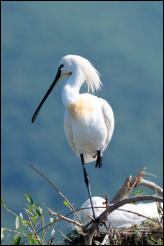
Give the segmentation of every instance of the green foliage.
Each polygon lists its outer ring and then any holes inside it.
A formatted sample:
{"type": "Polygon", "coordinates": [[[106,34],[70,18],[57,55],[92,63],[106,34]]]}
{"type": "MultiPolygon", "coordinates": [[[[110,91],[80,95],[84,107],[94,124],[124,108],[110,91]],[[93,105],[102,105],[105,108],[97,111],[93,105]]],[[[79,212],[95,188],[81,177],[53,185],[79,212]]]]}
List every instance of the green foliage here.
{"type": "Polygon", "coordinates": [[[18,233],[15,235],[14,236],[12,240],[12,245],[20,245],[21,239],[20,234],[18,233]]]}
{"type": "Polygon", "coordinates": [[[134,193],[135,198],[136,197],[144,195],[146,195],[147,191],[146,193],[143,189],[141,190],[142,189],[137,189],[134,193]]]}
{"type": "MultiPolygon", "coordinates": [[[[9,209],[7,207],[4,202],[3,197],[1,200],[1,204],[4,209],[5,209],[11,214],[15,216],[15,230],[13,230],[6,228],[1,228],[1,240],[4,241],[6,237],[6,231],[13,233],[12,239],[11,240],[11,244],[14,245],[27,244],[32,245],[36,245],[45,244],[45,236],[47,232],[46,228],[44,224],[45,216],[41,207],[40,206],[35,204],[32,198],[29,194],[25,194],[28,203],[27,203],[25,208],[24,209],[24,215],[21,213],[18,215],[9,209]]],[[[55,221],[56,220],[50,221],[52,222],[48,224],[48,231],[55,221]]]]}
{"type": "Polygon", "coordinates": [[[30,195],[29,194],[25,194],[26,197],[29,204],[33,205],[33,201],[30,195]]]}
{"type": "Polygon", "coordinates": [[[152,237],[149,238],[151,239],[146,240],[148,245],[163,245],[163,241],[160,239],[156,239],[158,240],[154,239],[153,235],[152,237]]]}
{"type": "MultiPolygon", "coordinates": [[[[45,226],[45,216],[46,214],[40,206],[41,205],[36,205],[31,196],[27,194],[25,194],[26,199],[28,203],[24,209],[24,213],[17,214],[9,209],[7,207],[3,199],[1,199],[1,204],[4,209],[11,214],[15,216],[15,230],[7,228],[1,228],[1,239],[3,243],[10,232],[12,235],[11,241],[11,245],[44,245],[46,244],[51,245],[55,244],[54,239],[55,231],[53,227],[50,236],[46,237],[47,233],[52,227],[58,220],[59,216],[56,217],[56,219],[50,217],[50,223],[45,226]]],[[[157,222],[148,220],[144,222],[140,225],[135,225],[130,228],[120,228],[111,229],[109,234],[110,236],[106,241],[106,245],[163,245],[162,236],[162,229],[161,225],[157,222]]],[[[85,232],[78,230],[80,231],[73,230],[66,235],[64,241],[65,245],[75,245],[84,244],[84,240],[85,232]]],[[[100,233],[93,238],[94,245],[101,245],[102,240],[104,239],[105,233],[100,233]]],[[[64,202],[64,205],[68,206],[67,202],[64,202]]]]}
{"type": "Polygon", "coordinates": [[[65,201],[64,200],[64,204],[69,208],[70,208],[69,204],[65,201]]]}

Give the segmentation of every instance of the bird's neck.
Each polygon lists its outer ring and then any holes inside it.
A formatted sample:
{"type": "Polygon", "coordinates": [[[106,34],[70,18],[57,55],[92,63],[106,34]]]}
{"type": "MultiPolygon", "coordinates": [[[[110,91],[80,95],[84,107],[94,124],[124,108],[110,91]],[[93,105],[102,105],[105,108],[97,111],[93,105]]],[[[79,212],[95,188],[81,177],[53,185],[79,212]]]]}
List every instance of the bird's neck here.
{"type": "Polygon", "coordinates": [[[79,96],[80,87],[81,87],[85,80],[85,77],[81,69],[76,69],[76,71],[72,72],[71,76],[70,76],[66,82],[66,83],[63,88],[62,93],[62,100],[65,107],[67,107],[75,102],[79,96]]]}

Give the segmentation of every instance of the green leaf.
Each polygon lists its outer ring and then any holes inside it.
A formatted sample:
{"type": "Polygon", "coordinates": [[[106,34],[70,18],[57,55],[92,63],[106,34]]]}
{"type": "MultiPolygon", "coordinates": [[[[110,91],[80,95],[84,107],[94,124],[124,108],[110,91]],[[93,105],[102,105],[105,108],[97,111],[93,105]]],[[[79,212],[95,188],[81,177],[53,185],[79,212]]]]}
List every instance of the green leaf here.
{"type": "Polygon", "coordinates": [[[7,207],[5,206],[3,198],[1,198],[1,205],[5,208],[7,207]]]}
{"type": "Polygon", "coordinates": [[[33,235],[33,233],[27,233],[26,236],[27,238],[31,239],[33,235]]]}
{"type": "Polygon", "coordinates": [[[32,206],[34,203],[30,195],[29,194],[25,194],[26,198],[29,204],[30,203],[32,206]]]}
{"type": "Polygon", "coordinates": [[[28,225],[27,221],[23,220],[21,220],[22,224],[22,227],[29,227],[29,223],[28,225]]]}
{"type": "Polygon", "coordinates": [[[101,243],[99,241],[95,240],[94,241],[95,245],[101,245],[101,243]]]}
{"type": "Polygon", "coordinates": [[[15,226],[17,230],[19,227],[19,220],[18,215],[15,220],[15,226]]]}
{"type": "Polygon", "coordinates": [[[32,218],[32,221],[34,225],[35,227],[36,225],[38,215],[34,215],[32,218]]]}
{"type": "Polygon", "coordinates": [[[151,239],[147,239],[149,240],[146,240],[149,246],[150,245],[154,245],[154,243],[151,239]]]}
{"type": "Polygon", "coordinates": [[[13,237],[12,241],[12,245],[20,245],[21,238],[19,233],[18,233],[13,237]]]}
{"type": "Polygon", "coordinates": [[[31,205],[27,205],[27,209],[29,213],[30,212],[32,211],[31,205]]]}
{"type": "Polygon", "coordinates": [[[163,245],[163,242],[160,238],[157,243],[157,245],[163,245]]]}
{"type": "Polygon", "coordinates": [[[69,208],[70,208],[69,204],[65,201],[64,200],[64,204],[69,208]]]}
{"type": "Polygon", "coordinates": [[[137,196],[141,196],[147,193],[142,189],[142,190],[139,189],[134,192],[134,196],[139,197],[137,196]]]}
{"type": "Polygon", "coordinates": [[[29,241],[30,245],[34,245],[34,240],[33,239],[29,239],[29,241]]]}
{"type": "Polygon", "coordinates": [[[37,215],[41,216],[41,214],[38,208],[35,209],[35,210],[37,214],[37,215]]]}
{"type": "Polygon", "coordinates": [[[151,236],[151,240],[155,242],[157,241],[151,236]]]}
{"type": "Polygon", "coordinates": [[[3,207],[4,202],[3,198],[1,198],[1,204],[3,207]]]}
{"type": "Polygon", "coordinates": [[[37,239],[33,238],[34,242],[38,245],[40,245],[40,243],[37,239]]]}

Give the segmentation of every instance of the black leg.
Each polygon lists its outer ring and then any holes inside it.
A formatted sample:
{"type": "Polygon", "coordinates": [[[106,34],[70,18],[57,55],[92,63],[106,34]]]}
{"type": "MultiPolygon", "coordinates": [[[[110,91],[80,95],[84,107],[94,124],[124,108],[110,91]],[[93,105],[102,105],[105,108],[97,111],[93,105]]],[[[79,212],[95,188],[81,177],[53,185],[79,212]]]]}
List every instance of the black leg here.
{"type": "Polygon", "coordinates": [[[102,166],[102,159],[103,157],[101,151],[97,151],[97,159],[95,167],[97,167],[101,168],[102,166]]]}
{"type": "Polygon", "coordinates": [[[80,154],[82,165],[83,169],[84,177],[88,192],[91,205],[93,214],[93,217],[96,221],[96,218],[93,206],[92,197],[91,193],[89,180],[86,170],[86,168],[84,160],[83,154],[80,154]]]}

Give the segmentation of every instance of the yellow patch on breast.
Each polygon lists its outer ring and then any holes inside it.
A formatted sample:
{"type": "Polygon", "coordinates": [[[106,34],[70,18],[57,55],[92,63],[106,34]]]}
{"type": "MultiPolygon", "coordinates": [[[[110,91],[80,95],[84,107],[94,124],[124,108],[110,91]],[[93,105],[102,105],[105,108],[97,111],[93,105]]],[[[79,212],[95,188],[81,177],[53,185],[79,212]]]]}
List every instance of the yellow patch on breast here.
{"type": "Polygon", "coordinates": [[[79,98],[76,102],[67,107],[67,108],[69,112],[72,116],[74,119],[79,120],[83,119],[87,117],[91,116],[94,110],[93,104],[92,106],[89,102],[90,101],[83,98],[79,98]]]}

